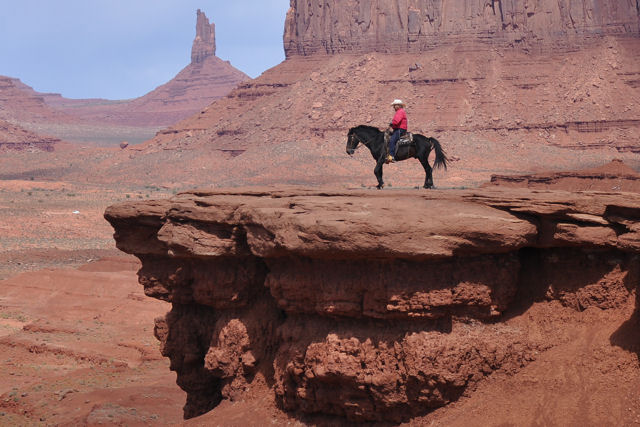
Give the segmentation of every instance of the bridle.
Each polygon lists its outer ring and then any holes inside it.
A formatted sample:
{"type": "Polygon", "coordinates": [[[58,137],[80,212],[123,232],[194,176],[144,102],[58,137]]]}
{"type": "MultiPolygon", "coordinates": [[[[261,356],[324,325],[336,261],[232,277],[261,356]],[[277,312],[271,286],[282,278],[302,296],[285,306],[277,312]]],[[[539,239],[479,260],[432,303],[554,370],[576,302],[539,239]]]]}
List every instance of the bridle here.
{"type": "Polygon", "coordinates": [[[352,148],[355,152],[360,146],[360,144],[361,144],[368,147],[370,143],[366,141],[359,137],[356,132],[352,132],[350,135],[350,143],[351,145],[354,140],[356,143],[354,148],[352,148]]]}

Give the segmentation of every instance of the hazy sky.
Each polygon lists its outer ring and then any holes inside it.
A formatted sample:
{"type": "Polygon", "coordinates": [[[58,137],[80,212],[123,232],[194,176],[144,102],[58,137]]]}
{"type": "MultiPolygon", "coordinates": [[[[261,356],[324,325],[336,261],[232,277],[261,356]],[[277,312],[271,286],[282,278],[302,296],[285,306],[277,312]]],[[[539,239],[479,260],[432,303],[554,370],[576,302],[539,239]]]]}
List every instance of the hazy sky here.
{"type": "Polygon", "coordinates": [[[0,75],[16,77],[40,92],[56,92],[70,98],[93,98],[122,99],[138,97],[173,78],[179,71],[190,63],[191,44],[195,36],[196,10],[201,9],[216,26],[217,56],[254,78],[285,59],[282,40],[286,12],[289,6],[290,0],[0,0],[0,75]]]}

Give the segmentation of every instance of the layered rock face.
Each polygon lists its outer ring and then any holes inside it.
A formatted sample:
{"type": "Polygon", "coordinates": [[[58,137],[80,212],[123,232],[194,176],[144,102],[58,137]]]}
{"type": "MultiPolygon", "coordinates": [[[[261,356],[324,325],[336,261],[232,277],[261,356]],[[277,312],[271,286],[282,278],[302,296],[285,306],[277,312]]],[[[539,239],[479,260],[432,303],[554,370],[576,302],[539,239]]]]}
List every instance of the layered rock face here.
{"type": "Polygon", "coordinates": [[[284,37],[286,56],[346,52],[414,52],[448,44],[480,41],[499,46],[538,46],[574,48],[593,37],[598,38],[608,34],[637,36],[640,31],[640,7],[637,0],[536,0],[476,0],[460,2],[450,2],[442,0],[354,0],[337,2],[333,0],[291,0],[291,7],[287,16],[284,37]]]}
{"type": "Polygon", "coordinates": [[[570,172],[559,172],[551,174],[511,175],[492,175],[491,182],[484,185],[498,185],[502,187],[524,187],[532,189],[560,189],[568,191],[615,191],[640,193],[640,174],[619,160],[615,160],[605,165],[597,168],[570,172]]]}
{"type": "Polygon", "coordinates": [[[34,149],[45,151],[54,151],[55,145],[61,141],[58,139],[46,136],[42,136],[2,120],[0,120],[0,149],[13,149],[17,150],[34,149]]]}
{"type": "Polygon", "coordinates": [[[114,228],[117,247],[142,259],[139,279],[147,295],[173,303],[172,312],[156,321],[156,335],[178,378],[178,383],[188,394],[185,417],[197,416],[213,408],[222,399],[237,399],[258,377],[270,385],[283,409],[299,413],[332,415],[355,421],[402,421],[447,404],[494,372],[515,373],[551,346],[538,332],[504,325],[502,317],[542,300],[555,300],[578,311],[597,306],[603,310],[627,304],[640,279],[640,197],[632,194],[547,192],[501,189],[438,192],[399,191],[379,193],[355,191],[277,189],[253,189],[226,191],[193,191],[166,200],[122,204],[110,207],[104,215],[114,228]]]}
{"type": "Polygon", "coordinates": [[[45,102],[46,96],[35,91],[30,87],[26,85],[18,79],[4,76],[0,76],[0,119],[9,119],[27,122],[52,120],[69,122],[70,117],[50,106],[45,102]]]}

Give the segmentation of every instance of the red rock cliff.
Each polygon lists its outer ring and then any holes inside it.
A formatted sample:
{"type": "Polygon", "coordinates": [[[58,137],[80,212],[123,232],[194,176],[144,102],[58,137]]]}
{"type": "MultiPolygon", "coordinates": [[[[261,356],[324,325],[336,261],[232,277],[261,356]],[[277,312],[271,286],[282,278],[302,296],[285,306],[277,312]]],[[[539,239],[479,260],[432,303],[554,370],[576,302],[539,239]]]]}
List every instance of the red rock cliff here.
{"type": "Polygon", "coordinates": [[[428,0],[358,0],[346,1],[324,0],[291,0],[291,7],[287,15],[284,38],[286,55],[310,55],[315,53],[360,52],[391,52],[422,51],[434,46],[463,42],[480,41],[497,45],[517,45],[575,46],[591,38],[609,34],[637,36],[640,30],[640,8],[638,0],[482,0],[460,1],[428,0]]]}
{"type": "Polygon", "coordinates": [[[515,373],[555,344],[537,329],[504,324],[504,313],[520,313],[537,301],[551,300],[578,311],[593,307],[605,310],[627,305],[638,286],[640,239],[640,196],[631,194],[547,192],[523,190],[491,190],[418,192],[414,191],[380,192],[240,189],[232,191],[194,191],[166,200],[122,204],[110,207],[104,215],[114,227],[117,247],[142,259],[139,279],[147,295],[173,303],[172,312],[156,321],[156,334],[181,387],[187,392],[186,418],[202,414],[224,399],[238,398],[258,376],[266,381],[283,409],[294,412],[344,417],[352,421],[403,421],[454,401],[494,372],[515,373]]]}

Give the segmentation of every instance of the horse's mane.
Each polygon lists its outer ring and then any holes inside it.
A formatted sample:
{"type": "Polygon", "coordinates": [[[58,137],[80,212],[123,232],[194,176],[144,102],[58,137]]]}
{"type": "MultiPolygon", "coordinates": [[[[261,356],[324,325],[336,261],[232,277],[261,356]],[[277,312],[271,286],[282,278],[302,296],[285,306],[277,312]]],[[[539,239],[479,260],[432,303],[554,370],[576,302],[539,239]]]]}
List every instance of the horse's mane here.
{"type": "Polygon", "coordinates": [[[365,131],[372,132],[380,133],[381,131],[376,127],[365,125],[360,125],[350,129],[349,133],[351,133],[357,130],[361,130],[365,131]]]}

